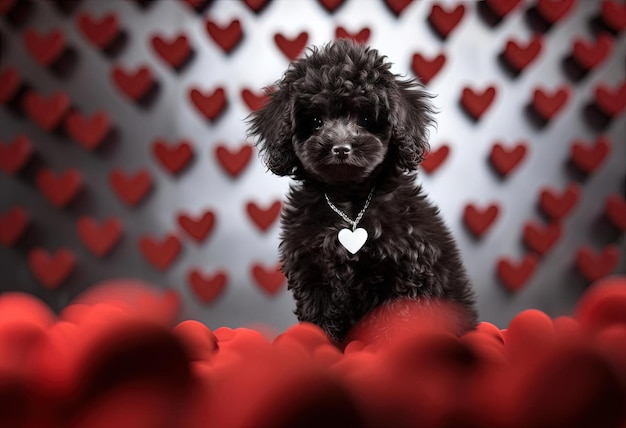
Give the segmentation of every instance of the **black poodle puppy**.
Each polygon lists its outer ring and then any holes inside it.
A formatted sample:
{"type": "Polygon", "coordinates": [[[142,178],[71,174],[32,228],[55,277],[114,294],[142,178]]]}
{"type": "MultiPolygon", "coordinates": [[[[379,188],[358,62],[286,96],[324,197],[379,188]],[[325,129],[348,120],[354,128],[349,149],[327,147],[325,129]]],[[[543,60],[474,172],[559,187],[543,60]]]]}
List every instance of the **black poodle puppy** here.
{"type": "Polygon", "coordinates": [[[438,299],[457,304],[461,309],[459,332],[472,328],[476,322],[475,298],[454,240],[438,213],[438,209],[428,202],[416,180],[417,169],[428,147],[428,127],[433,124],[430,97],[416,81],[401,79],[390,71],[391,64],[374,49],[346,40],[340,40],[318,48],[313,48],[305,58],[294,61],[279,82],[270,90],[268,103],[249,117],[250,134],[257,136],[260,153],[269,169],[279,176],[290,176],[297,181],[291,187],[281,218],[282,232],[279,250],[283,269],[296,302],[295,313],[299,320],[318,324],[334,341],[341,342],[353,325],[367,313],[378,306],[398,299],[438,299]]]}

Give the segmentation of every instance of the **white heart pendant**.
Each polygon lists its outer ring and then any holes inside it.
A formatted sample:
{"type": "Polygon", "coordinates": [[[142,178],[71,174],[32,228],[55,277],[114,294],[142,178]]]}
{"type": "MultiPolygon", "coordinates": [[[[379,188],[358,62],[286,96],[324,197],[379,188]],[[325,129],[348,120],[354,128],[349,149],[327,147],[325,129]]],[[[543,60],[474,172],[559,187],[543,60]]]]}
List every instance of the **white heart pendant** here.
{"type": "Polygon", "coordinates": [[[345,228],[340,230],[338,234],[338,240],[350,253],[355,254],[362,248],[368,238],[368,234],[366,230],[362,228],[358,228],[352,232],[350,229],[345,228]]]}

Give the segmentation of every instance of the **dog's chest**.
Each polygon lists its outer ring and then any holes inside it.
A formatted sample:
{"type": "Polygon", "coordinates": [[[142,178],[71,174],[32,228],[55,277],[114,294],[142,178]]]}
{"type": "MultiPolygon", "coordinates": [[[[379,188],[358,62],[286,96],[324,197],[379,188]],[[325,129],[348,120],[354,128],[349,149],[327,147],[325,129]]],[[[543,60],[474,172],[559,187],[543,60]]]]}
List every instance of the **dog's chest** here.
{"type": "MultiPolygon", "coordinates": [[[[283,236],[283,257],[289,258],[291,254],[305,255],[310,263],[321,265],[320,269],[328,269],[336,274],[349,268],[358,270],[368,266],[370,271],[382,265],[392,263],[388,256],[390,248],[410,238],[412,228],[398,214],[375,203],[363,214],[356,226],[331,209],[326,203],[319,203],[314,205],[295,207],[286,210],[282,218],[283,236]]],[[[336,206],[353,222],[358,216],[358,207],[352,207],[344,204],[336,206]]]]}

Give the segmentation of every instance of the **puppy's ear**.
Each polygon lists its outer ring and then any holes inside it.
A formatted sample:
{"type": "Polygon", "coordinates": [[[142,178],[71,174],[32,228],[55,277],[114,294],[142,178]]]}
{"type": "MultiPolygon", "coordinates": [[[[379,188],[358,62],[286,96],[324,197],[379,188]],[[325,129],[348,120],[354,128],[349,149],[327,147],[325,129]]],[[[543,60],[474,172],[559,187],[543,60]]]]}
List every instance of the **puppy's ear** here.
{"type": "Polygon", "coordinates": [[[429,135],[429,127],[434,124],[433,109],[430,100],[432,98],[416,80],[401,80],[397,79],[397,92],[392,95],[392,102],[390,118],[391,129],[391,148],[395,153],[398,164],[403,170],[410,171],[416,170],[423,159],[425,151],[429,149],[428,139],[429,135]]]}
{"type": "Polygon", "coordinates": [[[248,133],[257,137],[257,145],[260,155],[270,171],[279,176],[292,175],[297,165],[297,158],[293,149],[292,143],[294,128],[293,100],[284,82],[280,82],[279,84],[267,91],[269,99],[265,106],[251,114],[247,120],[249,126],[248,133]]]}

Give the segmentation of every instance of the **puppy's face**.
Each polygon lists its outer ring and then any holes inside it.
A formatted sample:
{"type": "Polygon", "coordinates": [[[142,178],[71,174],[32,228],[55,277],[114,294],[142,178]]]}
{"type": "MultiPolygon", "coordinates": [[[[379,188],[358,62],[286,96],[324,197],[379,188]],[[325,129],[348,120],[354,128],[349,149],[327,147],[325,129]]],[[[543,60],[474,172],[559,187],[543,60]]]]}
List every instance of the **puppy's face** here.
{"type": "Polygon", "coordinates": [[[345,182],[360,183],[372,176],[384,162],[395,167],[396,172],[416,170],[427,147],[427,128],[432,122],[432,110],[428,101],[429,97],[415,80],[401,80],[390,72],[391,64],[375,50],[346,40],[340,40],[319,48],[314,48],[309,55],[292,63],[283,77],[269,94],[269,102],[265,107],[253,113],[250,118],[250,133],[257,136],[261,153],[269,169],[277,175],[288,175],[301,180],[314,180],[331,184],[345,182]]]}
{"type": "Polygon", "coordinates": [[[295,155],[307,175],[330,184],[341,182],[360,182],[368,178],[378,166],[382,164],[387,154],[390,137],[390,126],[386,109],[382,108],[368,97],[365,90],[356,88],[355,94],[328,99],[319,95],[301,97],[295,103],[295,133],[293,141],[295,155]]]}

